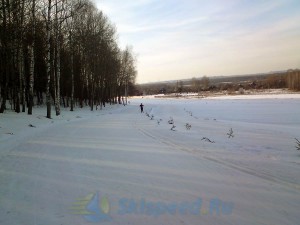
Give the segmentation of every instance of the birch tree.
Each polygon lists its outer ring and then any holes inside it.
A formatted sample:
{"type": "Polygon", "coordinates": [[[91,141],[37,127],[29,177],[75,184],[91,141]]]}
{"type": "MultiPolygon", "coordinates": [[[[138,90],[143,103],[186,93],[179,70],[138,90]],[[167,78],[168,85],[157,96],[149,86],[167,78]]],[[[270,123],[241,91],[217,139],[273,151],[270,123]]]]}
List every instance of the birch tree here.
{"type": "Polygon", "coordinates": [[[32,113],[33,102],[34,94],[34,77],[35,69],[34,71],[35,65],[35,50],[34,52],[35,44],[35,32],[36,20],[35,16],[36,6],[36,1],[34,0],[32,0],[31,14],[32,16],[32,42],[30,46],[29,47],[30,68],[29,79],[29,91],[28,110],[28,114],[31,115],[32,113]]]}
{"type": "Polygon", "coordinates": [[[47,66],[47,74],[46,93],[46,101],[47,111],[47,115],[46,117],[50,119],[51,117],[51,99],[50,90],[51,72],[51,38],[52,24],[51,11],[53,6],[52,5],[52,0],[48,0],[46,12],[47,12],[46,23],[47,47],[47,54],[46,58],[47,66]]]}

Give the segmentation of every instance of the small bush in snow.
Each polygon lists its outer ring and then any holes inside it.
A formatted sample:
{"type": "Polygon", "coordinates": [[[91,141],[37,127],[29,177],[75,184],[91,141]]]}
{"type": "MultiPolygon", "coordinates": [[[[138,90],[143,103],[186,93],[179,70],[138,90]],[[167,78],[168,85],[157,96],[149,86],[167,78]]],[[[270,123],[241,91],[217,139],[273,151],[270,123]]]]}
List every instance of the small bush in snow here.
{"type": "Polygon", "coordinates": [[[174,124],[171,128],[172,131],[175,131],[176,126],[174,124]]]}
{"type": "Polygon", "coordinates": [[[192,112],[191,111],[187,111],[186,109],[183,110],[186,112],[191,116],[193,116],[192,112]]]}
{"type": "Polygon", "coordinates": [[[234,137],[232,128],[231,127],[228,133],[227,132],[228,138],[233,138],[234,137]]]}
{"type": "Polygon", "coordinates": [[[296,138],[295,137],[296,141],[296,146],[295,146],[297,150],[300,150],[300,141],[296,138]]]}
{"type": "Polygon", "coordinates": [[[160,124],[162,120],[163,119],[159,119],[158,121],[157,119],[157,124],[160,125],[160,124]]]}
{"type": "Polygon", "coordinates": [[[167,122],[170,124],[174,124],[174,121],[172,117],[169,118],[171,119],[167,122]]]}
{"type": "Polygon", "coordinates": [[[187,130],[190,130],[191,128],[191,124],[187,123],[186,122],[185,126],[187,130]]]}
{"type": "Polygon", "coordinates": [[[204,137],[200,140],[203,140],[207,142],[214,143],[216,142],[210,140],[209,138],[205,137],[204,137]]]}
{"type": "Polygon", "coordinates": [[[154,115],[151,115],[150,118],[150,120],[153,120],[154,119],[154,115]]]}

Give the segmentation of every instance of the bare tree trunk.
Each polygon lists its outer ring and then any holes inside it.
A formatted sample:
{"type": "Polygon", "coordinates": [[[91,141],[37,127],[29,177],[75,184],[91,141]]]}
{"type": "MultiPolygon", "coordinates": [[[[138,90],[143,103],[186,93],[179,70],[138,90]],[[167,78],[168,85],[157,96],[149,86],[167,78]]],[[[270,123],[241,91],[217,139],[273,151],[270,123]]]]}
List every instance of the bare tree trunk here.
{"type": "Polygon", "coordinates": [[[8,42],[7,38],[8,34],[6,33],[7,31],[7,19],[6,8],[10,7],[9,6],[9,1],[6,1],[2,0],[2,19],[3,17],[2,29],[4,34],[3,37],[3,46],[2,46],[4,54],[3,53],[3,58],[4,64],[3,62],[4,68],[3,76],[3,81],[1,89],[1,94],[2,100],[0,108],[0,113],[3,113],[6,108],[6,104],[8,88],[8,75],[9,71],[8,52],[8,42]]]}
{"type": "Polygon", "coordinates": [[[54,78],[55,78],[54,85],[55,92],[54,90],[55,97],[54,99],[55,103],[55,106],[56,116],[60,115],[60,53],[61,45],[60,40],[61,22],[59,21],[58,14],[58,0],[55,0],[55,41],[56,39],[55,48],[55,66],[54,64],[55,69],[55,73],[54,78]]]}
{"type": "Polygon", "coordinates": [[[95,89],[94,91],[95,87],[93,86],[95,86],[93,78],[91,80],[91,90],[90,103],[91,111],[93,111],[94,103],[94,97],[95,89]]]}
{"type": "Polygon", "coordinates": [[[128,102],[128,81],[125,81],[125,103],[127,106],[128,102]]]}
{"type": "Polygon", "coordinates": [[[57,67],[56,74],[56,89],[55,87],[56,92],[55,107],[56,112],[56,116],[60,115],[60,43],[59,39],[60,39],[58,36],[57,45],[56,55],[57,53],[56,61],[56,69],[57,67]]]}
{"type": "Polygon", "coordinates": [[[25,112],[26,107],[25,100],[25,85],[24,68],[24,64],[23,62],[24,58],[23,54],[24,55],[22,48],[21,47],[19,54],[18,52],[17,60],[17,64],[19,76],[19,94],[18,98],[20,99],[20,103],[22,106],[22,112],[25,112]]]}
{"type": "Polygon", "coordinates": [[[28,110],[28,114],[31,115],[32,113],[33,102],[34,94],[34,76],[35,70],[34,72],[35,62],[35,56],[34,52],[35,44],[35,25],[36,21],[35,16],[35,0],[32,0],[32,37],[33,35],[32,43],[30,47],[29,53],[30,57],[30,66],[29,85],[29,99],[28,110]]]}
{"type": "Polygon", "coordinates": [[[50,87],[51,69],[51,54],[50,49],[51,51],[51,9],[52,7],[51,0],[48,0],[48,9],[46,30],[47,34],[47,78],[46,91],[46,95],[47,113],[47,118],[51,119],[51,102],[50,87]]]}
{"type": "Polygon", "coordinates": [[[15,17],[19,17],[18,31],[16,39],[17,52],[16,57],[16,67],[18,71],[19,77],[18,76],[19,82],[19,84],[17,96],[17,104],[16,111],[19,112],[21,111],[20,106],[21,104],[22,106],[22,112],[25,112],[25,102],[24,104],[25,99],[23,96],[23,91],[25,91],[24,84],[23,64],[23,54],[24,56],[23,49],[23,45],[22,47],[23,42],[24,30],[23,32],[24,20],[24,14],[25,0],[22,0],[22,2],[20,6],[20,14],[15,17]]]}
{"type": "Polygon", "coordinates": [[[32,115],[33,99],[34,94],[33,93],[34,75],[34,53],[33,46],[30,46],[29,49],[29,61],[30,61],[29,84],[28,102],[28,115],[32,115]]]}
{"type": "Polygon", "coordinates": [[[71,53],[71,106],[70,111],[74,111],[74,47],[72,37],[72,31],[69,32],[70,37],[71,53]]]}
{"type": "Polygon", "coordinates": [[[21,79],[21,91],[22,95],[21,99],[22,105],[22,112],[25,112],[25,107],[26,109],[25,102],[25,97],[26,99],[25,92],[25,84],[24,67],[24,61],[23,63],[24,56],[23,49],[21,52],[20,59],[21,57],[20,62],[19,68],[21,79]]]}
{"type": "MultiPolygon", "coordinates": [[[[21,75],[19,74],[18,78],[19,80],[19,86],[16,86],[16,97],[15,95],[16,101],[15,112],[20,113],[21,109],[20,109],[21,93],[21,75]]],[[[19,63],[20,56],[19,58],[20,50],[19,45],[20,44],[16,43],[16,69],[18,70],[18,74],[19,72],[20,74],[19,69],[20,65],[19,67],[20,61],[19,63]]]]}

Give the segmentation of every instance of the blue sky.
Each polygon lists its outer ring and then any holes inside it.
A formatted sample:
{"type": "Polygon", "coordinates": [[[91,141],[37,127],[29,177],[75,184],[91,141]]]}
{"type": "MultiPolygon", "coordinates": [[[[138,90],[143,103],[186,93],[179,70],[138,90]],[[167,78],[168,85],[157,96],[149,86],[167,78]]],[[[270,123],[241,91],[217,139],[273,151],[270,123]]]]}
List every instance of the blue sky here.
{"type": "Polygon", "coordinates": [[[98,8],[104,12],[117,27],[119,44],[123,48],[130,44],[137,55],[138,83],[169,80],[177,80],[195,77],[223,75],[233,75],[275,71],[293,68],[300,68],[300,0],[94,0],[98,8]]]}

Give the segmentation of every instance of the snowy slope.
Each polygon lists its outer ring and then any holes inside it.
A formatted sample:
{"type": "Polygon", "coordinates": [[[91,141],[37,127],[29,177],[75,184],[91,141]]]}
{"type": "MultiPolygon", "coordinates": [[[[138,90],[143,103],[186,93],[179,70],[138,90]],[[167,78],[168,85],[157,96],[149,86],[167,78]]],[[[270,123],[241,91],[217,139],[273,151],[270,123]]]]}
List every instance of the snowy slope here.
{"type": "Polygon", "coordinates": [[[8,112],[0,117],[0,221],[0,225],[31,224],[89,224],[87,212],[93,212],[96,206],[85,207],[85,212],[76,214],[72,208],[78,200],[84,198],[92,201],[89,194],[98,192],[101,197],[106,196],[109,203],[98,202],[99,207],[107,210],[110,217],[110,221],[94,221],[94,224],[244,224],[279,224],[294,225],[299,223],[300,193],[300,153],[295,148],[295,138],[300,138],[300,98],[276,99],[205,99],[199,100],[147,99],[132,99],[129,106],[113,106],[101,111],[76,110],[75,112],[64,111],[62,116],[48,120],[41,116],[45,111],[35,110],[35,115],[31,117],[8,112]],[[145,106],[145,110],[150,117],[140,113],[138,105],[142,102],[145,106]],[[171,131],[170,116],[174,121],[175,131],[171,131]],[[228,138],[229,129],[232,128],[234,137],[228,138]],[[186,129],[186,123],[191,124],[191,130],[186,129]],[[32,123],[36,128],[28,127],[32,123]],[[228,204],[232,210],[228,212],[228,204]],[[208,139],[215,143],[204,141],[208,139]]]}

